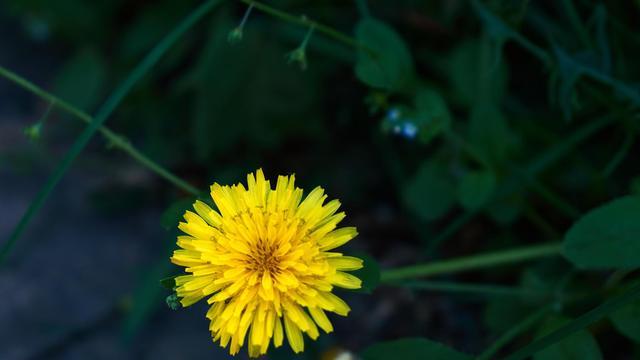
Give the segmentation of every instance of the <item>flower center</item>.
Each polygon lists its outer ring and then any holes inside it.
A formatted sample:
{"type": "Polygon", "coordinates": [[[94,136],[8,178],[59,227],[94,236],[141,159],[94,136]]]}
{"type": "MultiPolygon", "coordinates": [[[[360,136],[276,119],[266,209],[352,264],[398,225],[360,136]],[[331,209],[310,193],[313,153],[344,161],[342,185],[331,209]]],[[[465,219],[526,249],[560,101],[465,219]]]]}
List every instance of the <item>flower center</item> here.
{"type": "Polygon", "coordinates": [[[253,253],[250,258],[249,265],[252,270],[260,272],[268,272],[272,274],[277,273],[279,270],[278,264],[279,266],[280,261],[279,257],[274,255],[275,249],[274,249],[263,241],[261,240],[254,245],[253,249],[253,253]]]}

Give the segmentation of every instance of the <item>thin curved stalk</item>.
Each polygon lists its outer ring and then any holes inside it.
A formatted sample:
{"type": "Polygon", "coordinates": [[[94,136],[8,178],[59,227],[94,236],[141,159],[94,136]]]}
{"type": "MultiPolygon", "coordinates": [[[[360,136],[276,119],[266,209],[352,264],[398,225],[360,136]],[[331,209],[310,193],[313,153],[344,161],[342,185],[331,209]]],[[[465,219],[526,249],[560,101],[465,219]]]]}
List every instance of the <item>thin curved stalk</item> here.
{"type": "Polygon", "coordinates": [[[490,360],[498,351],[515,338],[529,329],[547,315],[553,307],[548,305],[535,312],[508,330],[503,334],[488,348],[475,359],[478,360],[490,360]]]}
{"type": "MultiPolygon", "coordinates": [[[[135,147],[123,136],[116,133],[103,125],[97,129],[109,143],[113,147],[126,153],[147,168],[170,182],[179,188],[191,194],[196,195],[200,194],[199,190],[151,159],[135,147]]],[[[55,107],[83,121],[90,125],[94,120],[92,116],[59,98],[49,93],[15,73],[1,66],[0,67],[0,76],[1,76],[49,103],[51,107],[55,107]]]]}
{"type": "Polygon", "coordinates": [[[107,99],[97,112],[92,122],[80,135],[73,144],[70,149],[49,178],[42,189],[38,193],[12,232],[0,251],[0,265],[2,265],[13,247],[22,234],[33,217],[40,209],[50,194],[62,178],[73,162],[87,145],[89,141],[133,87],[160,59],[181,36],[217,5],[223,0],[208,0],[194,10],[158,44],[157,44],[116,90],[107,99]]]}
{"type": "Polygon", "coordinates": [[[400,268],[386,270],[381,273],[381,281],[387,282],[410,278],[423,277],[466,271],[474,269],[484,268],[526,261],[545,257],[556,256],[560,254],[561,247],[561,243],[550,243],[546,244],[527,246],[519,248],[501,251],[490,252],[482,254],[423,264],[419,264],[400,268]]]}
{"type": "Polygon", "coordinates": [[[505,360],[521,360],[526,359],[540,351],[566,338],[610,314],[624,306],[640,298],[640,284],[636,284],[635,286],[623,294],[607,301],[556,330],[549,334],[537,340],[509,355],[505,360]]]}
{"type": "Polygon", "coordinates": [[[412,281],[395,282],[390,285],[416,290],[465,294],[474,294],[488,296],[520,297],[533,296],[544,296],[549,297],[553,294],[520,287],[508,286],[494,284],[472,283],[466,283],[442,281],[410,280],[412,281]]]}
{"type": "Polygon", "coordinates": [[[242,2],[253,7],[257,10],[276,18],[290,23],[313,28],[317,31],[344,44],[353,48],[362,50],[373,56],[377,55],[373,50],[360,43],[354,38],[339,31],[334,28],[307,18],[304,16],[296,16],[257,1],[249,0],[239,0],[242,2]]]}

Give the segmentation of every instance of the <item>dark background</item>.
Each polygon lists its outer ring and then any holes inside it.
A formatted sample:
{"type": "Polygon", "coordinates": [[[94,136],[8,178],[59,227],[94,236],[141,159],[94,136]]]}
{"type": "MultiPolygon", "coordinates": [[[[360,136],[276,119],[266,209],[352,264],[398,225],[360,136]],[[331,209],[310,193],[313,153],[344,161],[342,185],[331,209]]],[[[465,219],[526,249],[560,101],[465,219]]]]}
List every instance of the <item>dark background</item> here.
{"type": "MultiPolygon", "coordinates": [[[[106,124],[150,157],[199,188],[242,181],[247,173],[262,166],[268,177],[296,172],[298,184],[308,190],[319,184],[343,203],[349,225],[357,226],[360,234],[347,250],[370,253],[385,268],[558,239],[576,218],[556,206],[534,183],[538,182],[581,213],[611,198],[632,192],[638,161],[636,105],[605,84],[583,76],[577,69],[586,65],[637,90],[640,5],[637,1],[573,1],[586,30],[586,40],[573,26],[561,1],[488,1],[487,8],[549,54],[554,63],[547,67],[516,42],[500,43],[467,1],[405,1],[369,1],[370,14],[394,27],[407,44],[413,58],[415,81],[437,92],[446,104],[453,128],[474,150],[470,154],[453,138],[440,134],[413,110],[412,91],[375,91],[353,74],[356,51],[316,32],[307,47],[308,69],[286,62],[285,55],[299,45],[307,29],[252,11],[240,43],[229,44],[228,33],[238,24],[247,6],[231,1],[223,4],[183,37],[125,100],[106,124]],[[456,189],[464,175],[479,168],[473,153],[488,160],[499,194],[507,183],[516,190],[494,197],[438,244],[433,241],[466,213],[456,189]],[[531,180],[523,172],[549,149],[561,143],[582,126],[606,115],[620,119],[565,153],[531,180]],[[387,111],[399,108],[420,130],[416,137],[394,133],[387,111]],[[609,172],[604,171],[631,135],[619,165],[609,172]],[[573,61],[561,62],[564,53],[573,61]]],[[[168,293],[157,281],[176,271],[168,262],[176,234],[161,227],[162,214],[172,203],[189,196],[96,136],[65,176],[0,271],[0,359],[182,359],[227,358],[226,351],[211,342],[203,304],[172,312],[163,303],[168,293]]],[[[91,114],[155,44],[197,5],[197,1],[155,1],[5,0],[0,3],[0,64],[91,114]]],[[[337,332],[314,342],[306,338],[306,358],[328,357],[340,348],[356,352],[376,341],[408,336],[425,336],[469,353],[478,354],[511,324],[538,305],[531,302],[381,287],[371,294],[342,293],[354,311],[346,318],[332,317],[337,332]]],[[[37,137],[24,136],[24,130],[40,120],[50,104],[0,78],[0,234],[3,242],[85,123],[53,108],[37,137]]],[[[464,281],[484,281],[508,285],[555,282],[571,270],[561,259],[532,264],[444,277],[464,281]]],[[[273,1],[268,4],[295,14],[303,14],[351,35],[361,15],[355,3],[340,1],[273,1]]],[[[605,324],[594,330],[606,359],[632,359],[639,350],[605,324]]],[[[592,287],[602,278],[589,275],[579,280],[592,287]]],[[[589,307],[588,302],[568,311],[569,316],[589,307]]],[[[273,357],[289,358],[287,345],[273,357]]]]}

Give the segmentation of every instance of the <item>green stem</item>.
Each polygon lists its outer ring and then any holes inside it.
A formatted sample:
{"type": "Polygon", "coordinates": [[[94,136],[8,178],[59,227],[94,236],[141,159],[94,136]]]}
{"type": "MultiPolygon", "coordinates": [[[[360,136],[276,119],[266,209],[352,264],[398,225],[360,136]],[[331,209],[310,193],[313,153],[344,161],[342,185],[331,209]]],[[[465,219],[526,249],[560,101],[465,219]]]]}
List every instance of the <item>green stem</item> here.
{"type": "MultiPolygon", "coordinates": [[[[199,190],[157,163],[141,152],[127,141],[125,137],[114,132],[105,126],[100,126],[98,130],[113,147],[125,152],[141,164],[161,177],[167,180],[179,188],[194,195],[200,194],[199,190]]],[[[5,68],[0,65],[0,76],[5,78],[38,97],[50,103],[50,107],[56,107],[83,121],[90,125],[94,120],[90,115],[68,103],[45,91],[36,85],[5,68]]]]}
{"type": "Polygon", "coordinates": [[[628,275],[634,272],[637,269],[622,269],[616,271],[609,276],[606,281],[604,285],[605,290],[606,289],[611,289],[617,285],[619,283],[628,275]]]}
{"type": "MultiPolygon", "coordinates": [[[[495,15],[478,0],[470,0],[480,18],[485,22],[485,26],[489,29],[494,29],[498,28],[501,36],[505,38],[511,38],[530,53],[539,59],[547,68],[553,64],[551,55],[544,49],[534,44],[522,35],[513,29],[495,15]]],[[[640,92],[623,82],[615,78],[609,76],[596,69],[576,64],[582,74],[594,80],[612,88],[618,93],[626,97],[633,102],[634,106],[640,106],[640,92]]]]}
{"type": "Polygon", "coordinates": [[[533,177],[529,177],[525,180],[527,180],[532,189],[541,196],[549,203],[569,218],[574,220],[580,217],[581,212],[576,208],[556,194],[550,189],[541,183],[533,177]]]}
{"type": "Polygon", "coordinates": [[[252,3],[247,9],[245,12],[245,13],[238,28],[243,29],[246,23],[253,8],[254,7],[252,3]]]}
{"type": "Polygon", "coordinates": [[[632,101],[635,106],[640,106],[640,93],[635,89],[619,80],[602,73],[590,67],[581,66],[581,69],[584,75],[592,79],[608,86],[615,90],[618,93],[625,96],[632,101]]]}
{"type": "Polygon", "coordinates": [[[447,274],[475,269],[491,267],[530,260],[539,258],[559,255],[561,247],[561,243],[550,243],[546,244],[528,246],[509,250],[493,252],[424,264],[413,265],[401,268],[386,270],[381,273],[381,281],[386,282],[410,278],[433,276],[441,274],[447,274]]]}
{"type": "Polygon", "coordinates": [[[556,330],[518,350],[504,360],[521,360],[526,359],[540,351],[570,336],[577,331],[581,330],[599,320],[628,304],[640,298],[640,284],[636,284],[635,286],[623,294],[609,300],[556,330]]]}
{"type": "Polygon", "coordinates": [[[510,38],[517,42],[521,46],[527,50],[547,66],[552,64],[551,58],[547,52],[542,48],[532,43],[526,38],[511,28],[495,15],[483,4],[477,0],[471,0],[471,3],[479,17],[487,24],[487,28],[493,27],[495,31],[501,32],[500,36],[504,36],[503,40],[510,38]]]}
{"type": "Polygon", "coordinates": [[[48,119],[54,106],[54,102],[50,101],[48,105],[45,112],[41,117],[38,122],[39,123],[44,125],[44,124],[48,119]]]}
{"type": "Polygon", "coordinates": [[[476,149],[473,145],[469,143],[455,131],[448,129],[446,132],[446,137],[453,142],[457,143],[464,152],[475,161],[484,168],[489,170],[493,170],[491,165],[489,161],[485,157],[481,155],[481,152],[476,149]]]}
{"type": "Polygon", "coordinates": [[[590,122],[572,132],[562,141],[556,144],[550,148],[528,166],[525,170],[526,176],[534,177],[567,154],[571,152],[578,144],[584,141],[591,136],[597,133],[616,119],[612,116],[604,116],[596,120],[590,122]]]}
{"type": "Polygon", "coordinates": [[[562,0],[562,4],[567,14],[569,21],[574,29],[580,40],[586,47],[591,48],[593,47],[587,32],[586,28],[584,27],[572,0],[562,0]]]}
{"type": "Polygon", "coordinates": [[[433,239],[427,245],[426,253],[429,255],[433,254],[439,246],[440,244],[453,235],[472,219],[479,211],[466,211],[458,217],[453,221],[433,239]]]}
{"type": "Polygon", "coordinates": [[[552,307],[550,306],[545,306],[532,314],[508,330],[501,336],[488,348],[477,357],[476,360],[486,360],[490,359],[503,347],[515,338],[530,328],[542,319],[551,311],[552,307]]]}
{"type": "Polygon", "coordinates": [[[540,229],[545,235],[552,239],[560,238],[561,235],[554,229],[552,225],[548,223],[548,221],[544,219],[535,208],[528,204],[524,205],[524,214],[527,219],[534,225],[540,229]]]}
{"type": "Polygon", "coordinates": [[[414,280],[403,282],[396,282],[389,284],[416,290],[437,291],[468,294],[476,294],[492,296],[511,296],[515,297],[536,296],[544,295],[549,296],[553,294],[523,288],[491,284],[482,284],[464,283],[441,281],[414,280]]]}
{"type": "Polygon", "coordinates": [[[181,36],[218,4],[222,0],[209,0],[202,4],[191,13],[159,43],[158,43],[98,110],[93,120],[74,142],[70,149],[49,178],[44,186],[38,193],[12,232],[0,251],[0,265],[2,264],[15,244],[22,234],[33,217],[40,209],[50,194],[62,178],[73,162],[87,145],[89,141],[133,87],[160,59],[181,36]]]}
{"type": "Polygon", "coordinates": [[[634,141],[634,132],[629,132],[626,137],[620,149],[618,150],[602,172],[602,176],[605,178],[609,178],[613,173],[616,169],[622,162],[628,153],[634,141]]]}
{"type": "Polygon", "coordinates": [[[257,1],[249,0],[239,0],[248,5],[252,5],[258,10],[268,15],[290,23],[308,27],[313,27],[319,32],[348,46],[365,51],[371,55],[375,55],[374,51],[362,44],[352,37],[345,34],[331,27],[309,19],[306,17],[293,15],[257,1]]]}
{"type": "Polygon", "coordinates": [[[312,25],[308,30],[300,46],[301,49],[306,50],[309,40],[310,40],[314,30],[314,28],[312,25]]]}
{"type": "MultiPolygon", "coordinates": [[[[558,143],[544,151],[540,156],[535,159],[523,170],[524,174],[512,174],[504,183],[499,194],[494,195],[494,199],[507,197],[518,191],[522,185],[521,177],[534,178],[541,172],[558,161],[575,147],[614,121],[615,117],[611,116],[606,116],[593,121],[577,129],[567,136],[565,141],[558,143]]],[[[428,253],[433,252],[438,245],[447,239],[466,223],[472,219],[478,212],[466,212],[453,222],[432,241],[432,245],[429,246],[428,253]]]]}

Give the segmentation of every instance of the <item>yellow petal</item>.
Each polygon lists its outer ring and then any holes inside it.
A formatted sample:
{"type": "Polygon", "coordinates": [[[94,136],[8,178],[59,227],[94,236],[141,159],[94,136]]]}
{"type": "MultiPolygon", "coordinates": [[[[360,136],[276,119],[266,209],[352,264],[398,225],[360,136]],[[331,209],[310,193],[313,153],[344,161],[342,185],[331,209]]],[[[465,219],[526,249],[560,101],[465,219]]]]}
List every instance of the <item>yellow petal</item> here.
{"type": "Polygon", "coordinates": [[[333,331],[333,327],[331,323],[323,310],[319,308],[315,307],[310,307],[309,309],[309,313],[310,313],[313,319],[318,325],[321,329],[322,329],[327,333],[329,333],[333,331]]]}
{"type": "Polygon", "coordinates": [[[355,257],[345,256],[337,257],[326,259],[331,267],[337,270],[346,270],[348,271],[361,269],[363,266],[363,260],[355,257]]]}
{"type": "Polygon", "coordinates": [[[197,199],[193,206],[199,216],[210,225],[214,227],[219,227],[222,221],[221,216],[216,211],[212,209],[205,203],[197,199]]]}
{"type": "Polygon", "coordinates": [[[285,332],[289,343],[294,353],[298,353],[304,351],[304,343],[302,333],[296,324],[285,314],[284,320],[285,324],[285,332]]]}
{"type": "Polygon", "coordinates": [[[250,333],[251,345],[257,346],[261,346],[261,345],[264,340],[264,328],[265,322],[259,321],[259,317],[257,313],[254,317],[251,327],[250,333]]]}
{"type": "Polygon", "coordinates": [[[345,227],[334,230],[326,235],[322,239],[318,240],[321,250],[330,250],[338,247],[344,244],[355,237],[358,233],[355,227],[345,227]]]}
{"type": "Polygon", "coordinates": [[[361,286],[361,280],[353,275],[344,272],[338,271],[336,273],[330,276],[328,280],[333,284],[340,287],[350,289],[359,289],[361,286]]]}
{"type": "Polygon", "coordinates": [[[283,342],[283,329],[281,321],[279,317],[275,319],[274,335],[273,336],[274,345],[276,348],[281,346],[283,342]]]}
{"type": "Polygon", "coordinates": [[[347,316],[350,311],[350,307],[340,298],[332,293],[328,292],[320,292],[317,297],[322,299],[331,305],[330,311],[342,316],[347,316]]]}

